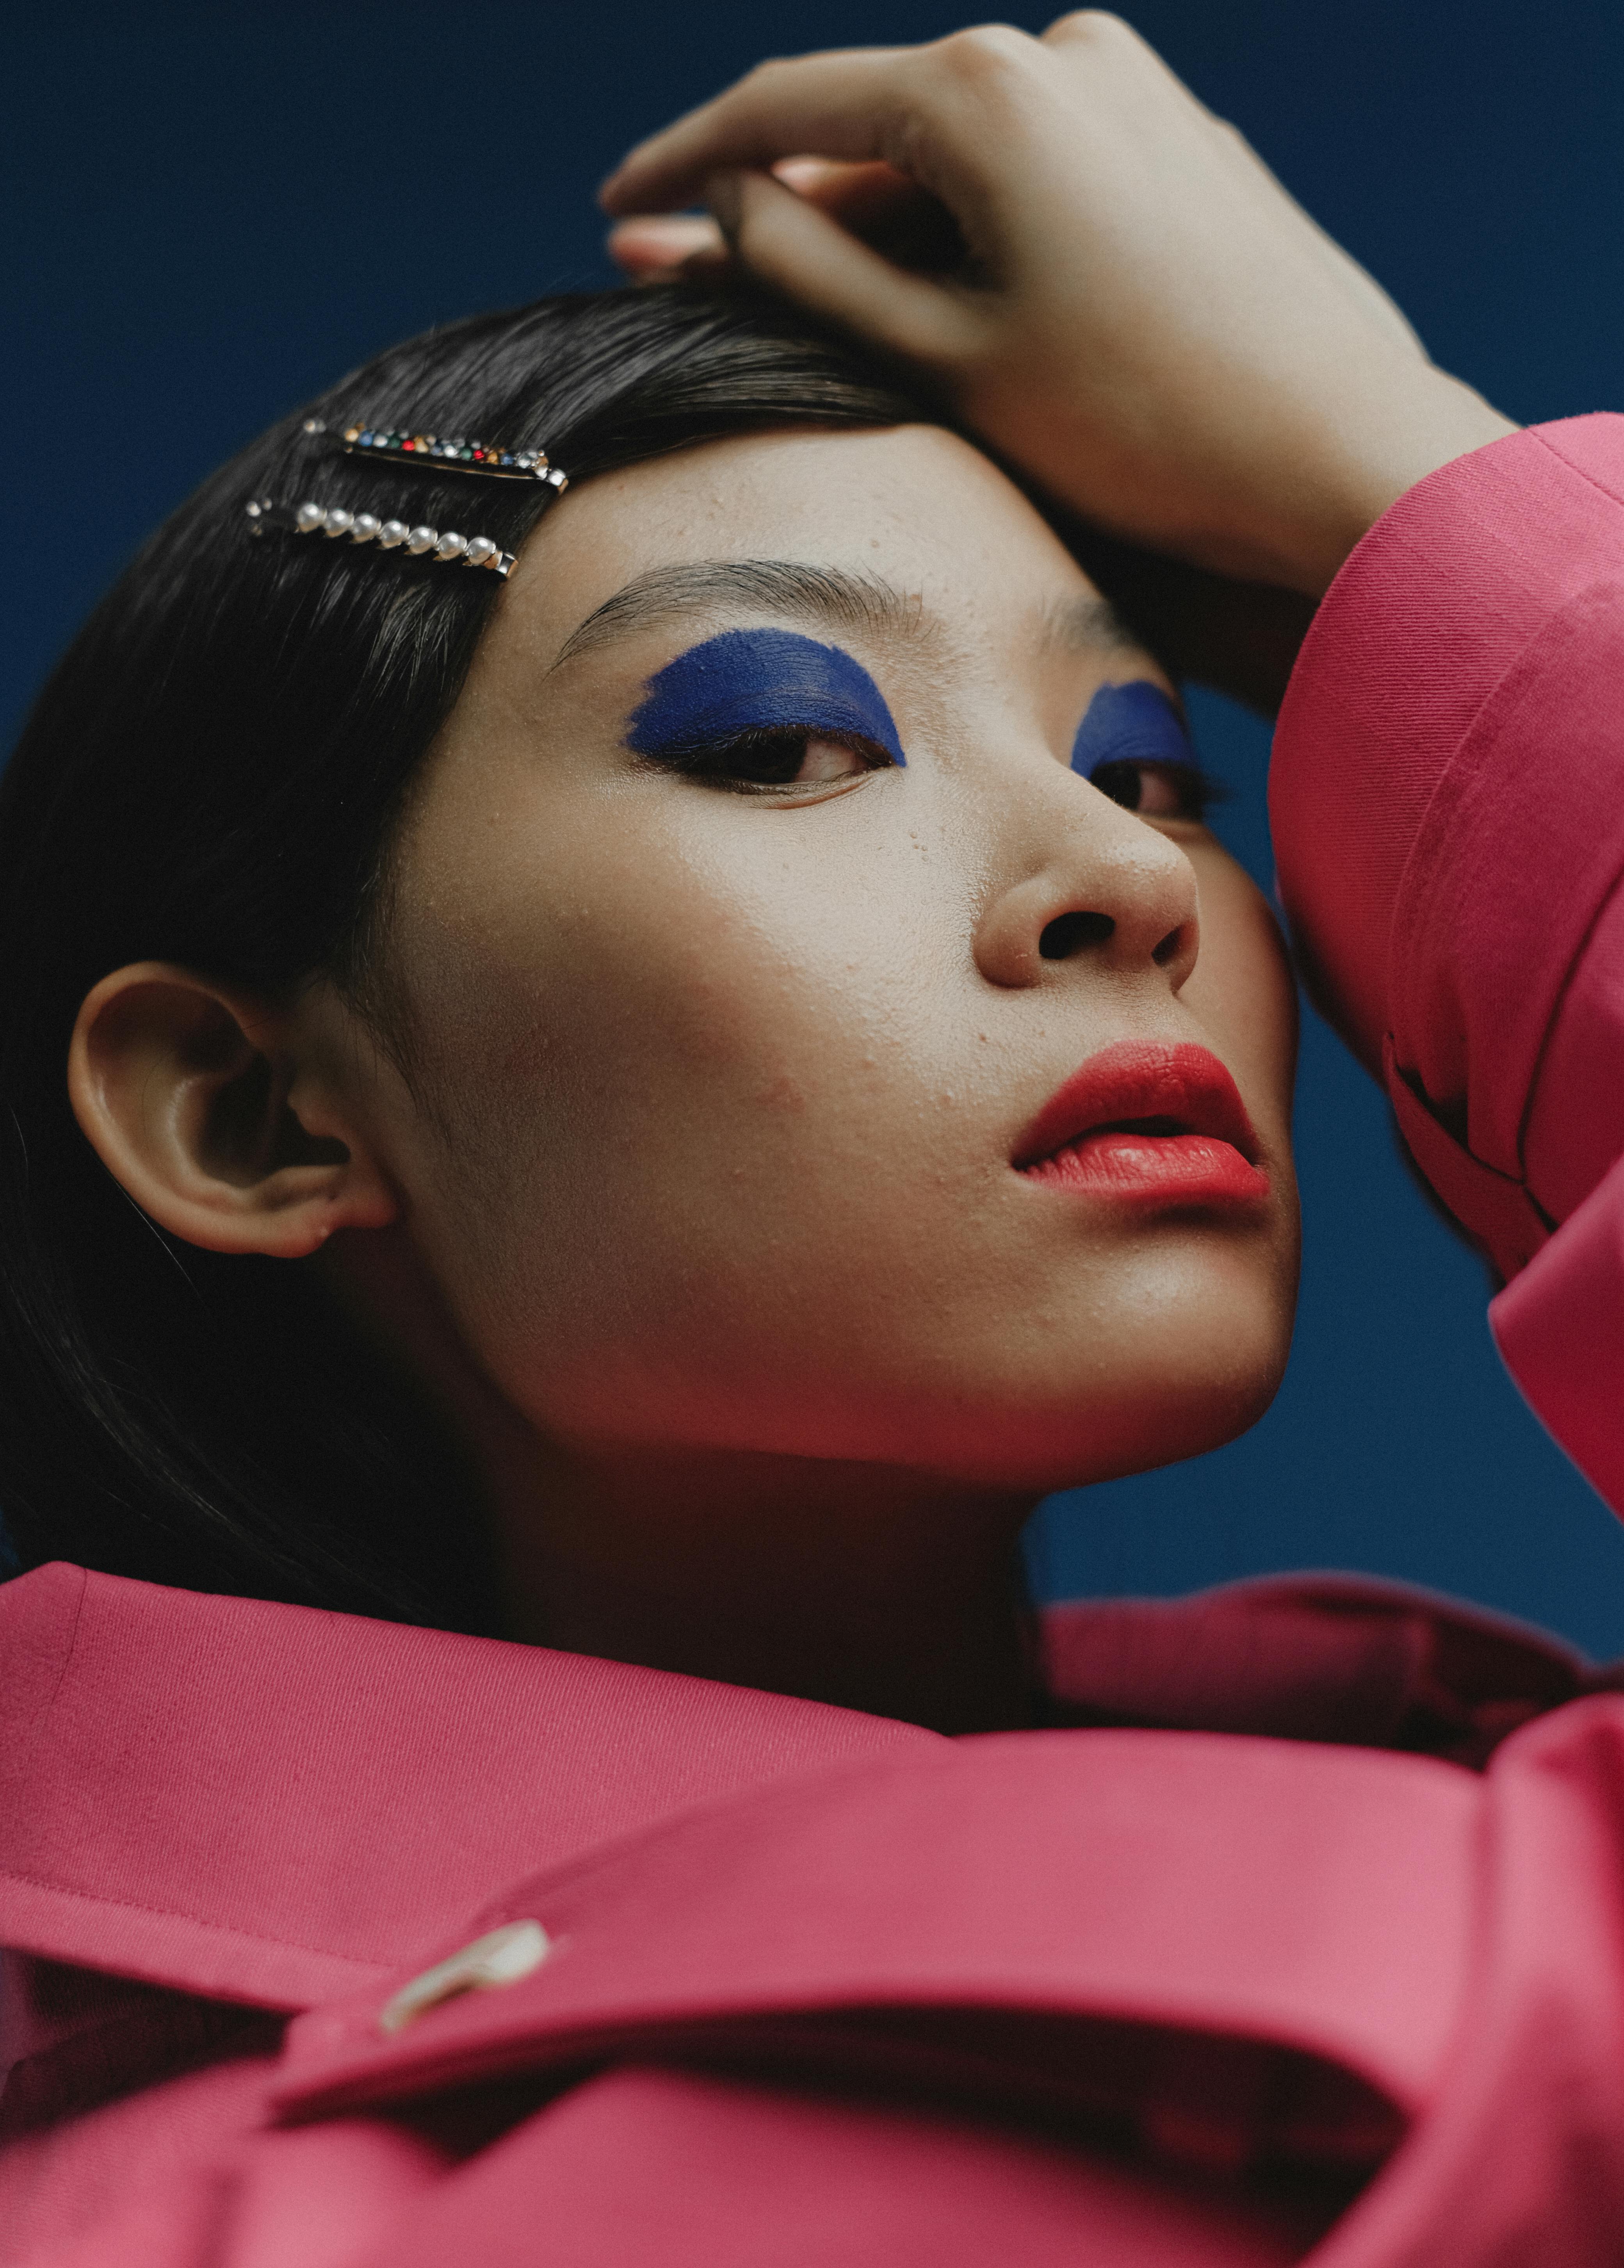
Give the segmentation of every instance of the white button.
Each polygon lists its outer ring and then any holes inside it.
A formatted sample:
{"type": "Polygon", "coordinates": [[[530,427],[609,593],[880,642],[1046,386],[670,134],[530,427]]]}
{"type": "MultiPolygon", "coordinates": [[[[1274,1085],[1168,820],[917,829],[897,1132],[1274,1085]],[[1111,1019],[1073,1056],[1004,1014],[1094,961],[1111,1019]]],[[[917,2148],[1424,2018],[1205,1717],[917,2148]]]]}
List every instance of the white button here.
{"type": "Polygon", "coordinates": [[[552,1947],[545,1931],[535,1919],[525,1919],[502,1926],[472,1942],[413,1979],[388,2001],[379,2016],[379,2029],[386,2034],[398,2031],[427,2010],[467,1992],[489,1990],[511,1984],[533,1972],[546,1958],[552,1947]]]}

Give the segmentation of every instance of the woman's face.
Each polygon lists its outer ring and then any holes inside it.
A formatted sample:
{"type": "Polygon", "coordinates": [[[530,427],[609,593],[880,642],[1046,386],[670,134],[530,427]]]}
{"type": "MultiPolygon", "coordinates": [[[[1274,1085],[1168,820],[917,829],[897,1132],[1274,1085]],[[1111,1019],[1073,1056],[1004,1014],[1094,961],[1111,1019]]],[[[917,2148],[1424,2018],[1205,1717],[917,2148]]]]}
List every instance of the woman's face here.
{"type": "Polygon", "coordinates": [[[1045,1489],[1136,1469],[1215,1445],[1260,1414],[1281,1372],[1294,1300],[1296,1219],[1288,1138],[1294,998],[1276,929],[1259,893],[1180,801],[1148,696],[1096,706],[1074,770],[1078,729],[1101,686],[1163,682],[1037,513],[984,458],[939,429],[733,438],[582,484],[531,538],[419,786],[401,840],[390,977],[411,1035],[416,1101],[392,1079],[378,1086],[372,1133],[404,1200],[409,1231],[479,1364],[544,1435],[583,1452],[753,1451],[900,1466],[974,1484],[1045,1489]],[[1090,1123],[1148,1121],[1028,1170],[1090,1123]],[[1190,1049],[1212,1051],[1234,1076],[1256,1138],[1239,1132],[1215,1068],[1190,1049]],[[1056,1092],[1105,1049],[1114,1053],[1033,1133],[1056,1092]]]}

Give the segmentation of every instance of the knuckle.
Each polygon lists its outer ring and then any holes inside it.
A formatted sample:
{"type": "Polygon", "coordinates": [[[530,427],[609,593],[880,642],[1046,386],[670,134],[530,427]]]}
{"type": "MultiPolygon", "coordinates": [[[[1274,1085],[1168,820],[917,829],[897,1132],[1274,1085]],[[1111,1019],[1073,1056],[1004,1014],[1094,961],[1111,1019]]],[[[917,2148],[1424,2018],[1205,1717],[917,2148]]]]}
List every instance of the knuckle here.
{"type": "Polygon", "coordinates": [[[936,42],[932,52],[936,65],[951,78],[975,87],[998,83],[1014,74],[1026,71],[1036,44],[1030,35],[1011,26],[995,23],[975,26],[951,34],[936,42]]]}
{"type": "Polygon", "coordinates": [[[1143,47],[1144,41],[1126,20],[1110,11],[1089,9],[1070,12],[1050,27],[1051,33],[1074,41],[1085,41],[1101,50],[1125,52],[1143,47]]]}

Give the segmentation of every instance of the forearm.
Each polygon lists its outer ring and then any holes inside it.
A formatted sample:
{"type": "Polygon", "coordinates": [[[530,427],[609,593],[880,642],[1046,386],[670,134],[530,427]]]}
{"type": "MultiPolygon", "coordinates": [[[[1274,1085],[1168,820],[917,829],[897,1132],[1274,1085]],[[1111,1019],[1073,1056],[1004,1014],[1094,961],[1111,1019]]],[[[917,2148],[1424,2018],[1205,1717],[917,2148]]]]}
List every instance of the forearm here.
{"type": "MultiPolygon", "coordinates": [[[[1295,547],[1281,561],[1281,579],[1296,589],[1323,596],[1358,543],[1403,495],[1451,460],[1511,435],[1519,429],[1464,382],[1430,365],[1406,370],[1392,386],[1371,390],[1335,388],[1321,405],[1322,435],[1307,462],[1323,469],[1313,492],[1313,510],[1303,510],[1294,526],[1282,495],[1277,524],[1292,529],[1295,547]]],[[[1293,484],[1293,460],[1282,461],[1281,487],[1288,493],[1293,484]]]]}
{"type": "Polygon", "coordinates": [[[1624,419],[1600,416],[1534,431],[1449,464],[1399,499],[1351,556],[1310,628],[1281,716],[1271,801],[1282,889],[1317,994],[1367,1064],[1385,1073],[1406,1137],[1439,1190],[1510,1277],[1598,1182],[1624,1147],[1624,1054],[1608,1022],[1614,883],[1624,865],[1616,688],[1624,668],[1624,419]]]}

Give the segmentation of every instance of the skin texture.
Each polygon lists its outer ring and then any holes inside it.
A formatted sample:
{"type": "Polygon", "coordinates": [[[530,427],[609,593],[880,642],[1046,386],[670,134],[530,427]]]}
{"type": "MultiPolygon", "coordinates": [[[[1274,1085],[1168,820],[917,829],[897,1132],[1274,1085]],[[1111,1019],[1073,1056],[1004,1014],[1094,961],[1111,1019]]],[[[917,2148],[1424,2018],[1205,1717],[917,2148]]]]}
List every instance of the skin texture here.
{"type": "Polygon", "coordinates": [[[410,1042],[410,1085],[325,983],[281,1019],[170,970],[123,971],[92,997],[75,1042],[74,1092],[92,1140],[155,1218],[217,1248],[311,1252],[336,1230],[344,1278],[463,1417],[491,1475],[512,1577],[513,1628],[549,1640],[963,1722],[1016,1722],[1026,1706],[1020,1632],[1005,1570],[1018,1524],[1045,1490],[1187,1454],[1230,1437],[1265,1407],[1284,1364],[1295,1283],[1296,1214],[1288,1136],[1294,1002],[1278,933],[1257,891],[1198,823],[1126,811],[1070,768],[1077,726],[1102,683],[1156,679],[1037,514],[983,457],[938,428],[731,439],[583,485],[550,514],[525,552],[409,812],[399,846],[391,965],[410,1042]],[[1261,1210],[1132,1208],[1032,1182],[1011,1166],[1023,1129],[1084,1059],[1122,1040],[1201,1042],[1235,1074],[1262,1144],[1272,1193],[1261,1210]],[[805,788],[744,795],[641,760],[625,741],[651,678],[718,631],[772,625],[839,644],[878,686],[906,753],[905,769],[812,740],[805,788]],[[834,618],[723,595],[618,619],[558,659],[585,618],[636,579],[700,562],[767,559],[835,571],[849,579],[834,618]],[[1113,923],[1110,937],[1048,960],[1038,943],[1057,917],[1082,910],[1113,923]],[[263,1059],[274,1106],[249,1133],[233,1107],[263,1059]]]}

